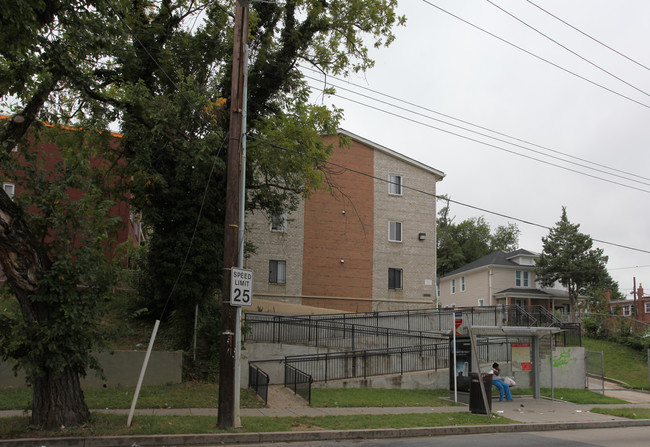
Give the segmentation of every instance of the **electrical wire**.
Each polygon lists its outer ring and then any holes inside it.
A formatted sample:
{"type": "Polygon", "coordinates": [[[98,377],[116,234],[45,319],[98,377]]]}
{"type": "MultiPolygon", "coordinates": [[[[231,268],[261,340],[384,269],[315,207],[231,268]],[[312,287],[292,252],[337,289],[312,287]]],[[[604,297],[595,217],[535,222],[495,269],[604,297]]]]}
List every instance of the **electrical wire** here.
{"type": "Polygon", "coordinates": [[[607,70],[596,64],[547,35],[537,29],[500,6],[496,4],[491,0],[484,0],[487,2],[519,22],[567,51],[601,71],[645,95],[650,97],[650,94],[639,88],[631,84],[607,70]]]}
{"type": "MultiPolygon", "coordinates": [[[[403,111],[445,124],[449,126],[463,130],[510,145],[544,156],[587,169],[591,170],[648,186],[650,186],[650,183],[643,182],[601,169],[574,162],[554,155],[549,155],[537,150],[499,138],[439,119],[432,117],[428,115],[375,98],[338,85],[332,84],[330,81],[329,85],[338,89],[346,91],[354,94],[403,111]]],[[[305,78],[320,82],[324,82],[316,78],[303,74],[305,78]]],[[[334,96],[344,99],[351,100],[337,93],[333,93],[334,96]]],[[[533,157],[525,157],[539,162],[546,163],[546,162],[533,157]]],[[[589,176],[605,181],[609,180],[599,177],[589,176]]],[[[358,104],[368,105],[359,101],[358,104]]],[[[583,174],[581,171],[572,171],[583,174]]],[[[384,111],[382,108],[376,110],[384,111]]],[[[554,167],[559,165],[552,164],[554,167]]],[[[403,118],[403,115],[397,115],[403,118]]],[[[439,128],[434,127],[435,129],[440,130],[439,128]]]]}
{"type": "MultiPolygon", "coordinates": [[[[419,189],[402,184],[403,188],[441,200],[482,212],[540,228],[550,231],[552,228],[545,225],[491,210],[455,200],[419,189]]],[[[339,164],[319,157],[313,156],[302,151],[287,148],[264,139],[248,133],[247,137],[265,144],[276,149],[300,155],[321,163],[336,167],[343,170],[370,178],[387,184],[391,181],[339,164]]],[[[592,238],[592,241],[629,250],[650,254],[650,250],[646,250],[621,244],[611,242],[592,238]]]]}
{"type": "Polygon", "coordinates": [[[455,136],[505,152],[524,158],[571,172],[598,180],[646,193],[650,193],[650,190],[648,190],[601,177],[580,171],[571,168],[516,152],[488,142],[484,141],[439,127],[411,118],[370,105],[364,103],[341,95],[336,95],[337,97],[362,106],[399,118],[455,136]]]}
{"type": "Polygon", "coordinates": [[[223,138],[220,146],[214,158],[212,166],[206,182],[202,199],[192,235],[183,261],[178,271],[178,274],[170,291],[160,316],[159,320],[162,321],[169,302],[179,282],[188,259],[189,259],[189,255],[192,248],[195,236],[197,232],[202,213],[205,203],[211,178],[215,170],[216,164],[222,149],[229,134],[225,134],[223,138]]]}
{"type": "Polygon", "coordinates": [[[563,67],[517,45],[466,20],[438,6],[427,0],[422,0],[423,2],[432,7],[461,21],[466,24],[523,52],[533,57],[557,68],[582,80],[609,92],[627,100],[635,103],[646,108],[650,109],[650,105],[641,102],[598,83],[587,78],[563,67]]]}
{"type": "MultiPolygon", "coordinates": [[[[328,75],[328,79],[333,79],[361,89],[419,109],[475,127],[516,141],[576,160],[623,174],[641,179],[650,181],[650,178],[602,164],[582,158],[529,141],[467,121],[405,100],[352,82],[334,76],[328,75]]],[[[307,66],[299,65],[299,68],[321,74],[321,72],[307,66]]],[[[319,82],[323,82],[327,85],[329,82],[318,79],[319,82]]],[[[334,86],[338,88],[342,87],[334,86]]]]}
{"type": "Polygon", "coordinates": [[[650,68],[643,64],[628,56],[609,46],[604,43],[581,30],[543,8],[529,0],[525,0],[530,4],[535,7],[576,31],[606,48],[630,61],[635,64],[650,71],[650,68]]]}

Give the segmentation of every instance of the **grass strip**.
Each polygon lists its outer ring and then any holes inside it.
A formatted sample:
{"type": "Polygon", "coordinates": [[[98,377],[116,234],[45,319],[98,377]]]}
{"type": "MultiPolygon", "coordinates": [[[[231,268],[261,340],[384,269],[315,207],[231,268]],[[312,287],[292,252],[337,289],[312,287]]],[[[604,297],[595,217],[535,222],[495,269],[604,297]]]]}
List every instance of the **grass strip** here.
{"type": "Polygon", "coordinates": [[[101,413],[93,413],[91,422],[80,427],[64,428],[54,431],[43,431],[29,425],[29,418],[25,417],[0,418],[0,439],[10,439],[36,437],[77,437],[134,435],[177,434],[194,434],[262,432],[321,430],[341,430],[428,427],[449,426],[510,424],[515,422],[500,415],[494,414],[489,419],[484,415],[477,415],[468,413],[441,413],[419,414],[304,417],[242,417],[243,428],[224,431],[216,428],[217,418],[209,416],[165,416],[143,415],[135,417],[131,427],[126,427],[127,416],[101,413]]]}
{"type": "MultiPolygon", "coordinates": [[[[183,383],[142,387],[138,399],[137,408],[218,408],[218,384],[194,382],[185,382],[183,383]]],[[[90,409],[119,409],[130,408],[134,392],[136,387],[109,387],[105,388],[91,388],[83,390],[86,403],[90,409]]],[[[0,389],[0,410],[23,410],[31,408],[32,394],[32,388],[17,388],[15,389],[0,389]]],[[[252,389],[241,389],[240,404],[242,408],[262,408],[266,405],[258,398],[252,389]]]]}
{"type": "Polygon", "coordinates": [[[440,407],[461,405],[449,400],[449,391],[445,389],[434,389],[430,390],[412,389],[345,388],[313,388],[312,393],[312,406],[317,407],[390,407],[416,407],[423,406],[440,407]]]}
{"type": "Polygon", "coordinates": [[[650,419],[650,408],[627,408],[629,407],[621,408],[597,408],[599,407],[589,410],[593,413],[596,413],[626,418],[631,419],[650,419]]]}
{"type": "MultiPolygon", "coordinates": [[[[606,396],[587,390],[581,389],[555,388],[553,394],[553,399],[580,404],[617,404],[628,403],[628,402],[614,397],[606,396]]],[[[532,389],[520,388],[514,388],[511,390],[513,395],[533,395],[532,389]]],[[[550,388],[541,388],[540,391],[541,396],[550,398],[552,397],[550,388]]]]}

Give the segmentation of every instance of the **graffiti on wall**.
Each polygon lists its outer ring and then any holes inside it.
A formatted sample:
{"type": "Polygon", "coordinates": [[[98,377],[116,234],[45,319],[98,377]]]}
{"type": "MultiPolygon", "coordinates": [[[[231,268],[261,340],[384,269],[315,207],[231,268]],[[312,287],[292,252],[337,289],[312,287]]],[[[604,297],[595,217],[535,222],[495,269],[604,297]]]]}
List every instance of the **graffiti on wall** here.
{"type": "Polygon", "coordinates": [[[577,359],[572,355],[570,348],[565,348],[560,350],[559,355],[555,355],[552,360],[552,366],[557,369],[566,367],[576,363],[577,359]]]}

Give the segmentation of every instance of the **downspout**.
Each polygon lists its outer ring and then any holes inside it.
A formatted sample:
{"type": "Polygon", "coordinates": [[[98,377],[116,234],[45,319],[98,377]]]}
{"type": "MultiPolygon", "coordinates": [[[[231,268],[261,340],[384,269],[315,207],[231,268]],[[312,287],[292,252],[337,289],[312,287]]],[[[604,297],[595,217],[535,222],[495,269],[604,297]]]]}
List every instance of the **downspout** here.
{"type": "Polygon", "coordinates": [[[497,304],[494,302],[493,304],[492,287],[492,276],[493,274],[492,269],[488,268],[488,290],[489,302],[489,306],[493,306],[497,304]]]}

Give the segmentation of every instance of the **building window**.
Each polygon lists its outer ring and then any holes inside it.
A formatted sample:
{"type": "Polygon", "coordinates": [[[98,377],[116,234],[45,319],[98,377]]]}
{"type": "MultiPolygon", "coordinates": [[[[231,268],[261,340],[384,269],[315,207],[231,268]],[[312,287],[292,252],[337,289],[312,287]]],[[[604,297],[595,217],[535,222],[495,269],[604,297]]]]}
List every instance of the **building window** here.
{"type": "Polygon", "coordinates": [[[271,231],[280,232],[286,232],[287,228],[287,217],[285,212],[281,214],[275,215],[271,217],[271,231]]]}
{"type": "Polygon", "coordinates": [[[456,292],[456,281],[457,280],[453,279],[451,281],[451,294],[455,294],[456,292]]]}
{"type": "Polygon", "coordinates": [[[269,260],[269,283],[280,284],[286,284],[286,261],[280,260],[269,260]]]}
{"type": "Polygon", "coordinates": [[[402,273],[403,275],[402,269],[390,268],[388,270],[388,288],[392,290],[397,290],[402,289],[402,273]]]}
{"type": "Polygon", "coordinates": [[[400,175],[390,174],[389,177],[389,194],[394,195],[402,195],[402,176],[400,175]]]}
{"type": "Polygon", "coordinates": [[[623,316],[631,316],[631,306],[627,305],[622,307],[623,313],[622,311],[623,316]]]}
{"type": "Polygon", "coordinates": [[[3,188],[5,193],[12,199],[13,199],[15,192],[15,185],[11,183],[3,183],[3,188]]]}
{"type": "Polygon", "coordinates": [[[527,271],[516,271],[516,286],[519,287],[529,287],[529,272],[527,271]]]}
{"type": "Polygon", "coordinates": [[[645,303],[645,312],[646,314],[650,314],[650,301],[646,302],[645,303]]]}
{"type": "Polygon", "coordinates": [[[480,307],[484,307],[485,305],[485,300],[483,299],[478,299],[478,306],[480,307]]]}
{"type": "Polygon", "coordinates": [[[400,242],[402,241],[402,222],[390,221],[389,224],[389,241],[400,242]]]}
{"type": "Polygon", "coordinates": [[[466,289],[465,277],[463,275],[460,279],[460,286],[461,292],[464,292],[466,289]]]}

